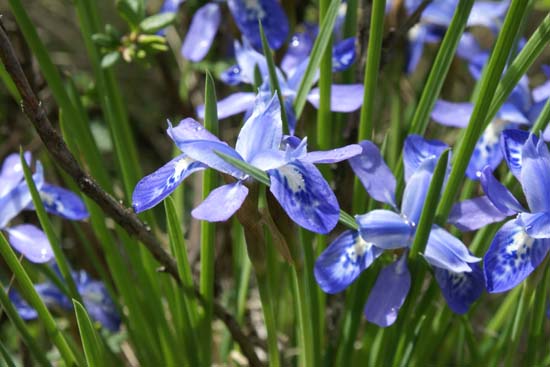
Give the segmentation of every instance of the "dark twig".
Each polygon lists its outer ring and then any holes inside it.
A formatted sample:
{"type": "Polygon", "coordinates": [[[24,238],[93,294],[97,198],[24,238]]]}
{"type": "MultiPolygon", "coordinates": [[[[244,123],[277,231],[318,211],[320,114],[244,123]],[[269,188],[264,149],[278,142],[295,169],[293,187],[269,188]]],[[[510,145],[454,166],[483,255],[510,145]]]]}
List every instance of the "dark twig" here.
{"type": "MultiPolygon", "coordinates": [[[[164,250],[162,245],[152,234],[150,230],[137,216],[132,209],[124,206],[102,189],[92,177],[83,171],[63,140],[53,127],[44,109],[31,88],[19,62],[0,18],[0,57],[6,69],[16,85],[22,99],[21,104],[23,111],[32,123],[47,149],[59,166],[73,178],[82,192],[96,202],[106,214],[110,216],[132,236],[145,245],[148,250],[171,276],[181,285],[175,260],[164,250]]],[[[248,341],[248,337],[240,328],[233,316],[228,312],[221,305],[214,303],[214,314],[225,323],[235,341],[239,344],[243,353],[248,359],[251,366],[258,366],[262,365],[248,341]]],[[[201,296],[199,291],[195,288],[193,293],[204,305],[206,301],[201,296]]]]}

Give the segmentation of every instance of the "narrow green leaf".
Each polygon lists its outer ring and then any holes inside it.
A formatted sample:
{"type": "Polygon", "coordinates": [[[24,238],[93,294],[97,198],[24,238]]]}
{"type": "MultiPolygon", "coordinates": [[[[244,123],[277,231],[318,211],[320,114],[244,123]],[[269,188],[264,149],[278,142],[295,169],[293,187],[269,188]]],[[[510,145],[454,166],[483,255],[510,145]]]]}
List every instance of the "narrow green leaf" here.
{"type": "Polygon", "coordinates": [[[294,105],[295,106],[296,118],[298,120],[302,113],[307,99],[307,96],[314,83],[316,74],[318,70],[321,60],[323,54],[327,48],[330,40],[338,12],[340,0],[332,0],[321,26],[316,40],[311,51],[309,62],[299,87],[294,105]]]}
{"type": "MultiPolygon", "coordinates": [[[[185,245],[185,242],[182,230],[181,221],[177,214],[173,198],[167,197],[164,202],[167,227],[171,248],[176,258],[180,277],[184,286],[191,290],[194,286],[193,279],[185,245]]],[[[196,330],[198,318],[198,306],[196,302],[185,294],[182,293],[180,289],[176,289],[182,305],[180,310],[173,310],[183,316],[184,335],[186,340],[185,346],[190,365],[199,365],[199,357],[198,352],[201,347],[197,344],[199,340],[196,334],[196,330]]]]}
{"type": "Polygon", "coordinates": [[[62,250],[52,225],[46,213],[40,194],[37,189],[30,170],[24,157],[23,151],[21,148],[20,155],[21,163],[27,185],[30,191],[35,209],[41,225],[46,234],[55,256],[56,262],[58,266],[70,293],[70,296],[75,299],[81,301],[81,297],[74,282],[71,272],[71,268],[62,250]]]}
{"type": "Polygon", "coordinates": [[[4,84],[6,88],[15,100],[18,102],[22,99],[19,92],[15,84],[2,63],[0,63],[0,78],[4,84]]]}
{"type": "MultiPolygon", "coordinates": [[[[332,118],[331,105],[331,94],[333,73],[332,70],[332,60],[333,36],[329,37],[327,45],[321,57],[319,68],[319,80],[318,84],[319,92],[319,105],[317,111],[316,138],[316,142],[318,149],[323,150],[331,149],[334,132],[334,124],[337,122],[332,118]]],[[[319,0],[319,26],[321,26],[326,16],[330,4],[330,0],[319,0]]],[[[315,348],[316,353],[321,349],[319,344],[315,348]]],[[[326,177],[327,170],[321,171],[326,177]]],[[[317,355],[315,357],[317,360],[321,357],[317,355]]],[[[319,361],[314,361],[316,365],[319,361]]]]}
{"type": "Polygon", "coordinates": [[[263,51],[267,61],[271,93],[273,94],[276,93],[278,97],[280,105],[281,111],[281,118],[285,129],[289,129],[288,123],[288,119],[285,108],[284,101],[276,71],[276,67],[274,62],[272,50],[270,48],[266,37],[264,31],[261,21],[259,19],[259,25],[260,33],[262,44],[263,51]]]}
{"type": "Polygon", "coordinates": [[[139,27],[143,32],[148,33],[154,33],[168,26],[174,22],[177,14],[170,12],[166,13],[160,13],[146,18],[139,23],[139,27]]]}
{"type": "Polygon", "coordinates": [[[24,320],[19,315],[8,295],[3,285],[0,284],[0,303],[5,313],[21,336],[22,339],[25,344],[38,364],[45,367],[51,367],[51,365],[47,358],[45,353],[37,343],[35,339],[31,334],[24,320]]]}
{"type": "Polygon", "coordinates": [[[13,361],[9,352],[3,343],[0,340],[0,353],[2,356],[6,364],[6,367],[16,367],[15,362],[13,361]]]}
{"type": "Polygon", "coordinates": [[[81,303],[73,299],[73,304],[77,321],[80,336],[87,364],[90,367],[100,367],[105,365],[105,361],[104,359],[105,353],[104,348],[99,335],[98,335],[86,310],[81,303]]]}
{"type": "Polygon", "coordinates": [[[374,0],[372,5],[369,38],[367,52],[367,58],[365,66],[364,89],[363,103],[361,108],[358,141],[367,139],[372,140],[373,131],[374,109],[375,100],[379,89],[377,86],[380,63],[380,59],[382,47],[384,26],[385,0],[374,0]]]}
{"type": "Polygon", "coordinates": [[[63,359],[68,366],[77,365],[77,359],[76,355],[67,342],[63,333],[59,330],[53,317],[36,291],[32,282],[20,263],[17,257],[1,231],[0,233],[0,254],[13,273],[19,285],[20,292],[27,301],[37,312],[39,318],[42,322],[46,331],[54,344],[58,349],[63,359]]]}
{"type": "MultiPolygon", "coordinates": [[[[201,221],[200,270],[200,290],[207,303],[203,317],[202,324],[202,363],[210,366],[212,357],[211,353],[212,339],[212,319],[213,315],[212,305],[214,297],[214,286],[215,238],[215,224],[204,221],[201,221]]],[[[213,78],[208,72],[206,75],[205,98],[205,115],[204,122],[205,128],[217,136],[218,128],[217,103],[213,78]]],[[[217,176],[215,170],[206,170],[203,175],[202,192],[202,199],[205,199],[217,185],[217,176]]]]}
{"type": "Polygon", "coordinates": [[[409,258],[413,260],[423,253],[425,249],[435,216],[435,212],[445,177],[448,164],[450,150],[447,150],[443,152],[438,161],[432,177],[428,191],[421,214],[411,249],[409,253],[409,258]]]}
{"type": "Polygon", "coordinates": [[[476,143],[485,127],[484,121],[486,120],[500,78],[507,61],[515,35],[527,8],[528,2],[523,0],[513,0],[507,14],[502,28],[488,62],[487,68],[482,77],[479,95],[475,103],[470,120],[463,137],[458,146],[447,185],[437,209],[437,217],[440,224],[445,221],[450,211],[460,185],[464,177],[465,172],[476,143]]]}

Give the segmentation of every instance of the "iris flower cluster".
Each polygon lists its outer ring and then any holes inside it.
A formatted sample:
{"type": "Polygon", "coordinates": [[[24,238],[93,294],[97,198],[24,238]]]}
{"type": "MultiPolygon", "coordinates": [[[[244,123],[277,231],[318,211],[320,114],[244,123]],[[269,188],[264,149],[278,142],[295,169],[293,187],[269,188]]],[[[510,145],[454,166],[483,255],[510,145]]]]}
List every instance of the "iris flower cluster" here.
{"type": "MultiPolygon", "coordinates": [[[[447,147],[444,143],[437,141],[430,141],[416,135],[411,135],[405,141],[403,155],[406,185],[400,210],[396,204],[395,196],[396,180],[383,159],[377,147],[370,141],[362,141],[363,153],[349,160],[353,170],[371,197],[376,200],[391,206],[394,210],[374,210],[362,215],[356,215],[359,231],[348,230],[333,241],[317,260],[315,266],[315,276],[320,287],[327,293],[336,293],[345,289],[384,252],[402,248],[407,249],[412,245],[416,229],[436,164],[441,154],[447,147]]],[[[480,296],[484,288],[483,276],[478,263],[481,259],[472,255],[463,243],[441,227],[434,225],[431,230],[423,257],[433,266],[436,279],[450,308],[457,313],[463,313],[467,311],[471,303],[480,296]]],[[[408,250],[402,253],[400,258],[382,270],[370,294],[365,307],[365,315],[368,320],[382,327],[390,326],[396,319],[398,311],[408,294],[411,282],[411,278],[406,261],[408,250]]]]}

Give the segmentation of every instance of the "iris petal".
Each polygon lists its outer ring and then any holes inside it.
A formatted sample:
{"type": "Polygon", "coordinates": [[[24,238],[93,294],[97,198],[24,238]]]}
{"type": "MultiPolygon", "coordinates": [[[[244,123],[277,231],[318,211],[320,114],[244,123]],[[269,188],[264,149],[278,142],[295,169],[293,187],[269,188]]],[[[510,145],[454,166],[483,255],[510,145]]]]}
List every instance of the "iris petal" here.
{"type": "Polygon", "coordinates": [[[387,327],[393,324],[397,318],[399,310],[403,304],[409,291],[411,283],[411,276],[406,264],[407,251],[401,258],[383,269],[378,276],[377,280],[370,293],[364,309],[364,313],[367,320],[381,327],[387,327]]]}
{"type": "Polygon", "coordinates": [[[481,173],[480,182],[485,193],[495,206],[502,212],[509,215],[519,212],[524,212],[526,211],[517,200],[510,191],[495,178],[490,167],[486,167],[481,173]]]}
{"type": "Polygon", "coordinates": [[[517,129],[507,129],[502,132],[500,139],[500,145],[506,162],[510,170],[519,181],[521,176],[522,158],[522,148],[529,137],[529,132],[517,129]]]}
{"type": "MultiPolygon", "coordinates": [[[[363,102],[364,87],[360,84],[333,84],[331,87],[331,111],[345,113],[352,112],[360,108],[363,102]]],[[[308,95],[307,99],[315,108],[319,108],[320,98],[319,88],[313,88],[308,95]]]]}
{"type": "Polygon", "coordinates": [[[235,149],[243,158],[247,162],[252,160],[257,153],[268,150],[277,150],[280,146],[283,134],[280,105],[276,93],[265,107],[262,103],[257,103],[252,114],[242,127],[237,140],[235,149]]]}
{"type": "Polygon", "coordinates": [[[361,235],[365,241],[373,243],[374,245],[384,249],[393,249],[406,247],[410,246],[413,233],[413,226],[398,214],[388,210],[374,210],[366,214],[356,216],[356,220],[359,226],[361,235]]]}
{"type": "Polygon", "coordinates": [[[471,271],[458,273],[440,268],[435,268],[435,277],[440,287],[444,297],[450,309],[457,314],[463,314],[467,312],[472,303],[476,301],[480,297],[484,290],[484,281],[483,272],[478,264],[470,264],[471,271]]]}
{"type": "MultiPolygon", "coordinates": [[[[91,318],[95,321],[100,323],[104,327],[112,332],[115,332],[120,329],[121,319],[115,304],[108,293],[106,287],[102,282],[94,280],[89,280],[85,283],[79,282],[78,287],[79,292],[82,296],[82,299],[87,310],[91,318]]],[[[81,273],[85,273],[82,270],[81,273]]]]}
{"type": "Polygon", "coordinates": [[[277,49],[282,46],[288,35],[289,31],[289,26],[287,17],[279,3],[275,0],[228,0],[228,5],[238,27],[246,38],[249,40],[256,49],[262,49],[258,20],[261,21],[269,46],[273,49],[277,49]]]}
{"type": "Polygon", "coordinates": [[[405,179],[408,180],[427,158],[434,157],[438,158],[448,146],[442,142],[435,140],[428,140],[418,135],[411,134],[405,139],[403,155],[405,175],[405,179]]]}
{"type": "Polygon", "coordinates": [[[467,176],[472,180],[478,180],[483,169],[487,166],[489,166],[493,172],[502,160],[503,156],[500,147],[500,134],[509,125],[500,120],[495,120],[489,125],[477,142],[475,146],[474,151],[468,165],[466,172],[467,176]]]}
{"type": "MultiPolygon", "coordinates": [[[[254,107],[255,94],[251,92],[237,92],[219,100],[217,104],[218,119],[224,119],[243,112],[250,110],[254,107]]],[[[200,105],[202,106],[197,107],[197,114],[199,118],[204,119],[204,105],[200,105]]]]}
{"type": "Polygon", "coordinates": [[[550,247],[550,241],[546,239],[537,240],[527,235],[523,227],[514,220],[510,220],[496,234],[487,252],[484,257],[484,271],[487,289],[491,293],[503,292],[513,288],[524,280],[540,263],[546,255],[550,247]]]}
{"type": "Polygon", "coordinates": [[[448,219],[448,222],[462,231],[471,231],[476,230],[494,222],[498,222],[506,218],[508,214],[501,211],[497,208],[487,196],[483,196],[465,200],[455,204],[452,209],[448,219]]]}
{"type": "Polygon", "coordinates": [[[327,293],[334,294],[340,292],[349,286],[359,275],[364,270],[371,265],[374,260],[382,253],[382,250],[362,239],[358,231],[347,230],[335,239],[321,254],[315,263],[314,270],[314,274],[317,282],[322,290],[327,293]]]}
{"type": "Polygon", "coordinates": [[[544,212],[534,214],[528,213],[521,213],[519,216],[519,221],[523,226],[526,233],[531,237],[539,239],[550,238],[550,213],[544,212]]]}
{"type": "MultiPolygon", "coordinates": [[[[2,197],[0,197],[0,229],[4,228],[9,222],[32,202],[30,191],[25,181],[22,181],[8,193],[2,197]]],[[[33,180],[38,190],[40,190],[43,184],[43,169],[41,164],[37,161],[36,171],[33,176],[33,180]]]]}
{"type": "Polygon", "coordinates": [[[532,134],[523,147],[522,154],[521,183],[530,209],[534,212],[550,211],[550,188],[547,183],[550,183],[550,154],[546,145],[541,139],[536,144],[532,134]]]}
{"type": "Polygon", "coordinates": [[[221,18],[221,13],[219,5],[213,2],[205,5],[198,9],[193,16],[187,35],[182,45],[181,52],[182,56],[191,61],[197,62],[203,59],[209,51],[220,24],[221,18]]]}
{"type": "Polygon", "coordinates": [[[362,147],[357,144],[352,144],[347,146],[327,151],[316,151],[307,153],[305,157],[301,158],[301,160],[306,162],[318,164],[328,164],[337,163],[349,159],[358,155],[362,153],[362,147]]]}
{"type": "Polygon", "coordinates": [[[221,186],[212,191],[202,203],[192,211],[192,216],[197,219],[212,222],[224,221],[228,219],[240,208],[248,193],[248,188],[238,181],[231,184],[221,186]]]}
{"type": "Polygon", "coordinates": [[[473,109],[473,104],[468,102],[456,103],[458,102],[450,102],[442,100],[437,100],[431,114],[431,118],[438,123],[445,126],[464,128],[468,126],[473,109]]]}
{"type": "Polygon", "coordinates": [[[28,304],[28,302],[22,298],[20,294],[12,288],[10,288],[8,293],[10,301],[15,308],[20,317],[24,320],[33,320],[38,318],[38,314],[36,310],[28,304]]]}
{"type": "Polygon", "coordinates": [[[181,182],[192,173],[206,168],[205,165],[190,158],[183,154],[181,154],[150,175],[146,176],[139,181],[134,189],[132,197],[132,205],[135,211],[138,213],[151,208],[155,206],[176,189],[181,182]]]}
{"type": "Polygon", "coordinates": [[[332,68],[333,72],[338,72],[343,71],[347,69],[354,63],[356,55],[355,48],[355,37],[350,37],[339,42],[334,45],[332,55],[332,68]]]}
{"type": "Polygon", "coordinates": [[[296,160],[288,164],[275,170],[268,171],[271,181],[270,190],[292,220],[301,226],[313,232],[325,234],[332,230],[338,222],[340,209],[336,198],[332,190],[324,178],[314,165],[296,160]]]}
{"type": "Polygon", "coordinates": [[[44,263],[53,259],[54,255],[47,237],[44,232],[35,226],[30,224],[24,224],[5,229],[9,236],[9,242],[16,250],[25,256],[29,261],[37,263],[44,263]]]}
{"type": "Polygon", "coordinates": [[[243,158],[232,148],[223,142],[203,140],[191,140],[177,144],[180,150],[189,157],[202,163],[216,170],[230,175],[238,179],[242,179],[246,177],[246,174],[232,165],[228,163],[215,153],[218,152],[228,155],[236,159],[243,160],[243,158]]]}
{"type": "MultiPolygon", "coordinates": [[[[83,220],[88,218],[89,214],[81,198],[71,191],[60,187],[44,183],[39,193],[42,199],[43,204],[46,211],[52,214],[57,215],[70,220],[83,220]]],[[[34,206],[32,202],[27,207],[27,209],[34,210],[34,206]]]]}
{"type": "Polygon", "coordinates": [[[205,129],[203,125],[191,118],[187,118],[182,120],[175,128],[169,121],[169,128],[167,129],[167,133],[174,142],[177,145],[186,141],[191,140],[201,140],[220,141],[217,137],[205,129]]]}
{"type": "Polygon", "coordinates": [[[477,262],[481,260],[481,259],[471,255],[465,245],[459,240],[441,227],[434,226],[431,231],[425,251],[424,255],[426,259],[431,265],[454,272],[465,272],[470,271],[470,267],[467,263],[477,262]]]}
{"type": "MultiPolygon", "coordinates": [[[[4,160],[0,174],[0,198],[5,195],[19,184],[24,178],[23,170],[21,165],[20,154],[14,153],[7,156],[4,160]]],[[[26,161],[29,166],[31,162],[31,156],[30,152],[25,152],[24,155],[26,161]]]]}
{"type": "Polygon", "coordinates": [[[349,160],[350,165],[364,187],[371,197],[378,201],[386,203],[396,208],[395,197],[396,179],[383,159],[377,146],[369,141],[363,141],[359,144],[362,148],[362,153],[354,157],[349,160]]]}

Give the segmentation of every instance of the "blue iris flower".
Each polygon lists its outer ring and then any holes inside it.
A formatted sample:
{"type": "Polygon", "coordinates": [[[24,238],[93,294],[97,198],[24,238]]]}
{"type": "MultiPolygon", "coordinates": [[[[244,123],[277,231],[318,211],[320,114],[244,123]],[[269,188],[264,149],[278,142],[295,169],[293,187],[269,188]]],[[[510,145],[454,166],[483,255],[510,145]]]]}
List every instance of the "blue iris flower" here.
{"type": "MultiPolygon", "coordinates": [[[[72,276],[85,307],[92,320],[99,322],[103,327],[115,333],[120,328],[121,319],[115,304],[109,295],[105,286],[102,282],[93,279],[84,271],[72,272],[72,276]]],[[[51,282],[40,283],[35,285],[35,289],[47,307],[52,308],[57,308],[69,311],[73,309],[73,305],[70,299],[58,288],[51,282]]],[[[10,289],[9,294],[10,299],[21,317],[25,320],[35,320],[38,316],[36,310],[27,303],[16,290],[10,289]]]]}
{"type": "MultiPolygon", "coordinates": [[[[309,60],[310,46],[289,48],[292,57],[284,59],[283,70],[277,68],[276,72],[287,114],[290,133],[294,133],[296,121],[294,114],[293,103],[309,60]]],[[[266,60],[264,56],[253,49],[249,43],[245,40],[242,45],[235,41],[235,54],[237,61],[237,65],[232,66],[220,76],[227,84],[234,85],[241,83],[254,85],[254,70],[258,67],[263,81],[262,90],[269,90],[269,74],[266,60]]],[[[362,84],[333,84],[331,88],[331,110],[335,112],[351,112],[357,110],[362,104],[364,91],[362,84]]],[[[238,92],[218,101],[218,117],[222,119],[243,112],[250,114],[254,106],[255,96],[254,92],[238,92]]],[[[344,70],[353,64],[355,58],[354,37],[337,43],[333,50],[333,71],[339,71],[344,70]]],[[[310,92],[307,99],[314,107],[319,108],[319,88],[313,88],[310,92]]],[[[200,106],[197,110],[199,116],[204,117],[204,106],[200,106]]],[[[305,43],[310,41],[299,41],[305,43]]]]}
{"type": "MultiPolygon", "coordinates": [[[[514,90],[506,103],[504,103],[494,119],[488,126],[477,142],[466,171],[467,177],[473,180],[478,180],[484,167],[488,165],[493,171],[501,162],[503,157],[499,144],[501,134],[505,129],[516,128],[521,125],[530,125],[531,122],[528,117],[531,106],[530,91],[528,85],[528,79],[524,76],[514,90]]],[[[438,99],[431,114],[432,119],[441,125],[462,128],[466,128],[470,120],[474,105],[469,102],[450,102],[438,99]]]]}
{"type": "MultiPolygon", "coordinates": [[[[272,49],[279,49],[288,37],[289,27],[287,16],[277,0],[227,0],[227,4],[237,26],[245,38],[257,49],[262,49],[258,20],[262,22],[268,43],[272,49]]],[[[181,52],[184,57],[195,62],[202,60],[208,52],[221,23],[221,9],[218,2],[211,1],[199,8],[193,16],[190,26],[182,46],[181,52]]],[[[162,7],[160,12],[175,12],[179,6],[184,0],[166,0],[162,7]]]]}
{"type": "MultiPolygon", "coordinates": [[[[408,249],[412,245],[416,228],[438,158],[447,147],[441,142],[426,140],[416,135],[411,135],[406,139],[404,149],[404,160],[406,184],[400,211],[395,202],[396,180],[383,159],[377,147],[369,141],[365,141],[360,144],[363,148],[362,154],[349,160],[352,168],[371,197],[390,206],[395,210],[374,210],[366,214],[356,216],[359,231],[348,230],[341,234],[317,259],[314,270],[316,279],[321,288],[328,293],[336,293],[343,290],[385,250],[392,250],[402,248],[408,249]]],[[[481,294],[484,289],[482,271],[476,263],[481,260],[470,253],[464,244],[441,227],[433,225],[423,257],[434,267],[436,279],[450,308],[457,313],[464,313],[481,294]]],[[[370,294],[365,307],[365,315],[368,320],[383,327],[393,324],[409,290],[411,279],[406,263],[407,251],[398,260],[382,270],[370,294]]]]}
{"type": "MultiPolygon", "coordinates": [[[[50,261],[54,255],[46,235],[36,226],[29,224],[21,224],[9,227],[8,225],[22,210],[33,210],[32,198],[24,177],[19,154],[11,154],[5,159],[0,172],[0,230],[4,230],[8,235],[8,240],[13,247],[31,262],[42,263],[50,261]]],[[[68,190],[44,182],[42,165],[38,161],[33,179],[42,199],[45,209],[50,213],[72,220],[82,220],[88,217],[88,213],[81,199],[75,194],[68,190]]],[[[26,152],[25,159],[30,165],[31,157],[30,153],[26,152]]]]}
{"type": "MultiPolygon", "coordinates": [[[[504,156],[510,170],[519,181],[523,189],[529,210],[524,209],[515,197],[494,177],[490,168],[484,169],[481,176],[481,184],[488,198],[500,213],[500,218],[513,215],[516,217],[508,221],[503,226],[496,234],[484,258],[484,271],[488,292],[501,292],[511,289],[520,283],[542,262],[550,247],[550,154],[545,143],[534,135],[521,130],[505,130],[501,139],[504,156]]],[[[495,220],[500,219],[495,215],[495,220]]]]}
{"type": "Polygon", "coordinates": [[[206,199],[191,212],[196,219],[211,221],[225,221],[240,208],[248,193],[248,189],[245,183],[250,178],[247,174],[220,158],[215,152],[220,152],[247,163],[267,173],[271,181],[270,190],[289,216],[298,224],[307,229],[319,233],[326,233],[333,229],[339,219],[339,206],[332,189],[314,165],[316,163],[334,163],[353,157],[361,152],[361,146],[351,145],[329,151],[307,152],[307,140],[283,136],[280,106],[276,96],[260,94],[257,99],[254,110],[241,129],[234,149],[204,129],[201,124],[190,118],[182,120],[179,125],[168,129],[168,134],[183,153],[156,172],[144,178],[137,184],[133,194],[133,206],[137,213],[154,206],[172,192],[179,183],[192,172],[209,167],[233,177],[238,181],[220,187],[212,191],[206,199]]]}

